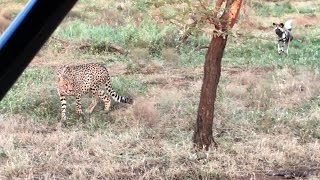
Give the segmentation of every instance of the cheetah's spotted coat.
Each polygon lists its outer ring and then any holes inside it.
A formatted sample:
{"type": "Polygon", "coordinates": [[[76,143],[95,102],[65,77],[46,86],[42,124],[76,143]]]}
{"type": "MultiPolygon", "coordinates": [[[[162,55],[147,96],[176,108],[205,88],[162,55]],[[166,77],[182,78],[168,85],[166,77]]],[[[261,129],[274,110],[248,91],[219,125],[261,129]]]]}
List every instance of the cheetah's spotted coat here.
{"type": "Polygon", "coordinates": [[[107,70],[103,65],[96,63],[88,63],[90,64],[75,65],[65,66],[61,68],[57,71],[58,77],[57,90],[60,97],[61,105],[61,116],[62,120],[66,120],[66,96],[76,96],[76,112],[79,114],[83,114],[81,106],[81,96],[90,92],[92,93],[93,97],[92,101],[88,109],[88,112],[91,113],[98,102],[97,96],[102,99],[105,105],[105,110],[108,111],[110,107],[111,102],[109,96],[111,96],[115,101],[125,103],[132,104],[133,100],[127,97],[123,97],[117,94],[112,88],[111,84],[110,77],[107,70]],[[105,86],[105,92],[103,86],[105,86]]]}

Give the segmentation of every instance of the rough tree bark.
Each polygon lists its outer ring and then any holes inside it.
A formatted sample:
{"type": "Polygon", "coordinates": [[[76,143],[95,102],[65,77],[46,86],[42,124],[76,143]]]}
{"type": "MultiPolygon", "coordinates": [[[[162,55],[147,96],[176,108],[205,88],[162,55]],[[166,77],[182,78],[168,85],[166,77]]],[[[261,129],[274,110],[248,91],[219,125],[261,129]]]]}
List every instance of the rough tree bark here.
{"type": "MultiPolygon", "coordinates": [[[[214,34],[210,44],[205,58],[204,69],[204,76],[202,85],[199,105],[196,125],[193,140],[194,143],[198,149],[203,149],[208,150],[213,141],[216,146],[212,133],[213,120],[214,116],[214,101],[215,103],[217,89],[221,72],[221,62],[223,55],[224,50],[227,42],[228,32],[234,25],[239,14],[242,2],[242,0],[226,0],[226,4],[224,12],[220,18],[218,24],[214,24],[215,28],[223,32],[222,34],[214,34]]],[[[220,8],[224,0],[217,0],[216,4],[216,8],[220,8]]],[[[219,10],[215,9],[213,14],[216,16],[218,11],[219,10]]]]}

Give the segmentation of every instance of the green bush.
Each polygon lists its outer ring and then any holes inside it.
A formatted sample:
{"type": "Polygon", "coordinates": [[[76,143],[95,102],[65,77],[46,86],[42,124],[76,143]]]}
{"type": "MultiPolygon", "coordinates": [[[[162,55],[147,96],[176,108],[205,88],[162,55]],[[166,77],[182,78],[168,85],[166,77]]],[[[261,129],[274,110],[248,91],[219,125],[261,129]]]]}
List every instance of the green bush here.
{"type": "Polygon", "coordinates": [[[53,80],[53,71],[49,68],[30,68],[25,71],[20,77],[1,102],[0,107],[0,113],[23,114],[27,114],[33,117],[48,119],[48,120],[56,118],[59,111],[60,105],[59,99],[57,94],[55,88],[53,80]]]}
{"type": "Polygon", "coordinates": [[[175,45],[174,41],[178,35],[177,31],[174,31],[174,27],[170,26],[161,26],[156,23],[148,18],[145,18],[138,27],[133,21],[129,20],[125,26],[121,26],[111,27],[107,25],[100,25],[96,26],[90,25],[83,21],[79,20],[75,20],[70,22],[66,25],[58,29],[55,34],[59,37],[69,39],[76,41],[85,41],[91,44],[91,47],[99,47],[103,44],[114,43],[126,48],[134,48],[138,47],[143,48],[149,48],[149,54],[155,56],[160,56],[161,52],[165,45],[169,45],[173,46],[175,45]]]}
{"type": "Polygon", "coordinates": [[[115,91],[120,95],[125,96],[129,94],[142,94],[146,93],[147,89],[147,85],[140,82],[134,79],[134,77],[130,76],[131,77],[123,76],[112,77],[112,86],[115,91]]]}

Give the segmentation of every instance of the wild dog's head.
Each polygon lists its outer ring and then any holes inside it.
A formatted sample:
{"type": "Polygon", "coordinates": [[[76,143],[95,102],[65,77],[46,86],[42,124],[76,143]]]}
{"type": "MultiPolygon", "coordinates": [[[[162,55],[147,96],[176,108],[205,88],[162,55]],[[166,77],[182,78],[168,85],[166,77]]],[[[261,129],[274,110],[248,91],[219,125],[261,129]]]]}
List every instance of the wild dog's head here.
{"type": "Polygon", "coordinates": [[[284,33],[285,29],[284,31],[284,23],[273,23],[274,28],[275,27],[274,31],[275,29],[275,32],[279,38],[281,38],[283,33],[284,33]]]}
{"type": "Polygon", "coordinates": [[[281,37],[284,32],[288,32],[290,33],[292,29],[292,22],[293,20],[291,19],[289,20],[288,20],[284,23],[273,23],[273,25],[275,29],[274,29],[276,34],[280,37],[281,37]]]}

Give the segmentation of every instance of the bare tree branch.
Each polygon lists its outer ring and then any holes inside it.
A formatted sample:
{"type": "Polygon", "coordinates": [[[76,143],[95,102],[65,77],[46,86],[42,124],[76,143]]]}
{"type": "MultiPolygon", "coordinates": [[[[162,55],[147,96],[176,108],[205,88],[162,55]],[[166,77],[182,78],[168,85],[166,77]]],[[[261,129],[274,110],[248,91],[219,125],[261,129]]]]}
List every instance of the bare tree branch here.
{"type": "Polygon", "coordinates": [[[180,37],[179,36],[179,41],[183,42],[187,40],[189,37],[190,36],[192,35],[192,32],[188,30],[180,37]]]}
{"type": "Polygon", "coordinates": [[[213,13],[213,17],[216,18],[217,18],[217,15],[220,10],[222,5],[225,0],[217,0],[216,3],[213,13]]]}
{"type": "Polygon", "coordinates": [[[226,30],[233,27],[240,12],[241,4],[242,4],[242,0],[227,0],[226,8],[224,12],[220,18],[220,20],[222,24],[222,30],[226,30]]]}
{"type": "Polygon", "coordinates": [[[205,4],[201,1],[203,0],[197,0],[199,1],[202,8],[206,11],[208,11],[207,7],[208,5],[209,4],[205,4]]]}

